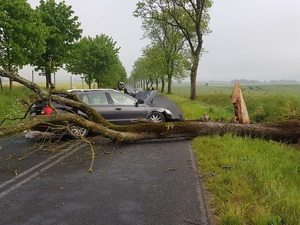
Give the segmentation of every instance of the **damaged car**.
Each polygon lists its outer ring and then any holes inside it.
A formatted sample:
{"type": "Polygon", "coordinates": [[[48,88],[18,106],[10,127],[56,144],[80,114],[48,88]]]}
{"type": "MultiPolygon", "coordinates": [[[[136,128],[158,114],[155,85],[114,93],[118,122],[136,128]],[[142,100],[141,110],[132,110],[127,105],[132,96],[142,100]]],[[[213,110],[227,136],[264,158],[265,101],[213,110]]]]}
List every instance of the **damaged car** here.
{"type": "MultiPolygon", "coordinates": [[[[178,121],[178,119],[174,118],[170,110],[160,107],[153,106],[153,99],[157,92],[158,91],[147,91],[138,99],[113,89],[97,89],[79,90],[75,89],[68,92],[76,93],[79,98],[85,103],[100,113],[102,117],[113,124],[122,125],[134,123],[142,119],[146,119],[156,123],[178,121]]],[[[32,106],[30,110],[30,115],[31,117],[39,115],[48,115],[59,112],[66,111],[75,113],[85,117],[84,113],[70,107],[53,102],[52,104],[56,109],[55,111],[49,106],[47,100],[37,100],[32,106]]],[[[80,127],[74,124],[69,126],[72,134],[78,136],[86,136],[89,132],[86,128],[80,127]]],[[[47,124],[40,124],[34,128],[34,130],[45,131],[49,131],[52,127],[47,124]]]]}

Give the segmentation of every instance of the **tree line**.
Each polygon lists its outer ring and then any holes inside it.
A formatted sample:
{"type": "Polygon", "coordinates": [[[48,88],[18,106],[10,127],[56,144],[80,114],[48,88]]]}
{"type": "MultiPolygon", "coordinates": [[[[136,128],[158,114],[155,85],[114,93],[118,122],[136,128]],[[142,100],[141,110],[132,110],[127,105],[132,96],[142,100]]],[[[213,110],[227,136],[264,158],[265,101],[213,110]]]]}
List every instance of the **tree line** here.
{"type": "MultiPolygon", "coordinates": [[[[99,87],[111,86],[121,80],[126,82],[127,74],[118,56],[119,49],[112,38],[104,34],[100,34],[95,37],[82,37],[81,25],[71,6],[66,5],[64,1],[57,3],[53,0],[40,0],[40,4],[33,10],[27,0],[0,0],[0,52],[0,67],[9,72],[16,72],[25,65],[31,65],[46,78],[46,88],[55,89],[51,75],[61,68],[65,69],[70,73],[83,76],[86,83],[90,86],[94,82],[99,87]]],[[[190,96],[192,100],[196,99],[196,83],[200,58],[203,51],[203,36],[211,32],[208,26],[210,19],[208,11],[212,6],[212,0],[162,0],[158,1],[146,0],[139,0],[132,15],[142,19],[142,27],[145,32],[143,36],[150,40],[151,44],[145,47],[142,52],[142,56],[135,61],[129,82],[134,85],[138,84],[145,86],[160,86],[163,93],[167,88],[167,93],[171,93],[172,80],[180,81],[188,77],[190,78],[191,90],[190,96]]]]}
{"type": "MultiPolygon", "coordinates": [[[[82,32],[81,25],[71,6],[66,5],[64,1],[58,3],[54,0],[41,0],[39,5],[34,10],[26,0],[0,0],[0,67],[6,71],[16,73],[25,65],[33,66],[33,68],[46,78],[46,89],[54,89],[55,87],[51,77],[58,69],[62,68],[73,74],[83,76],[87,84],[94,82],[99,86],[111,86],[121,79],[126,79],[126,72],[118,57],[119,49],[112,38],[104,34],[96,35],[96,37],[82,37],[82,32]]],[[[14,86],[10,78],[10,89],[14,86]]],[[[0,83],[2,89],[1,80],[0,83]]]]}

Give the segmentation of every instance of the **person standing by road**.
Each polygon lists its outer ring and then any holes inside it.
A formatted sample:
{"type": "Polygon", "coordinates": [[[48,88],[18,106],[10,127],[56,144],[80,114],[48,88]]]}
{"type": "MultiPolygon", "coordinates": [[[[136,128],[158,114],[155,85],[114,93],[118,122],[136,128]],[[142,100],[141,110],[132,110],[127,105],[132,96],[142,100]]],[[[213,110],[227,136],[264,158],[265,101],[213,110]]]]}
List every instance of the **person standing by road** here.
{"type": "Polygon", "coordinates": [[[128,94],[128,91],[126,87],[125,88],[125,83],[123,82],[119,82],[117,88],[117,90],[122,92],[123,93],[128,94]]]}

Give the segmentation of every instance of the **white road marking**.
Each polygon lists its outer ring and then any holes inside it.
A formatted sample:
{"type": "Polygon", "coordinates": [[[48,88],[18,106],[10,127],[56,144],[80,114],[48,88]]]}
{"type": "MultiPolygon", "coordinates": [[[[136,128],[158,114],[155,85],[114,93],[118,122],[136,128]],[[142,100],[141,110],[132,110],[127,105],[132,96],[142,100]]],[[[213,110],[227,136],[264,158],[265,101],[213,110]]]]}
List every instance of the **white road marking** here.
{"type": "Polygon", "coordinates": [[[23,172],[11,179],[5,182],[0,185],[0,189],[4,187],[18,179],[19,179],[32,171],[39,167],[40,167],[45,164],[51,160],[52,160],[63,154],[70,149],[67,149],[67,150],[60,152],[56,154],[44,161],[27,170],[23,172]]]}
{"type": "Polygon", "coordinates": [[[69,148],[64,151],[60,152],[44,161],[31,168],[27,170],[15,177],[5,182],[0,185],[0,189],[17,180],[18,180],[24,176],[35,170],[36,170],[45,164],[54,159],[62,155],[64,155],[51,163],[40,169],[36,172],[29,176],[25,177],[25,178],[9,188],[5,190],[0,193],[0,198],[1,198],[8,194],[22,185],[26,183],[40,174],[44,172],[53,166],[57,164],[77,151],[82,147],[84,146],[84,144],[78,145],[81,143],[74,143],[76,144],[70,146],[69,148]],[[70,149],[74,149],[71,152],[70,149]]]}

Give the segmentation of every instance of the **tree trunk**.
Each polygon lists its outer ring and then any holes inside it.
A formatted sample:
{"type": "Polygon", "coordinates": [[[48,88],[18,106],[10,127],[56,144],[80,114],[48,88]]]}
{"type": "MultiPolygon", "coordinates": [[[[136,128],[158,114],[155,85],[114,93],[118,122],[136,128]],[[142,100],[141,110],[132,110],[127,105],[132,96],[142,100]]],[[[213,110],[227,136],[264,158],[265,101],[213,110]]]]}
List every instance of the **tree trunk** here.
{"type": "Polygon", "coordinates": [[[32,127],[42,123],[55,123],[59,122],[67,124],[67,122],[75,124],[79,126],[84,127],[97,134],[109,138],[113,141],[118,142],[129,142],[154,139],[179,138],[192,138],[202,136],[223,135],[226,133],[231,133],[238,136],[245,136],[255,138],[261,138],[280,142],[291,143],[300,143],[300,120],[296,120],[273,124],[248,124],[246,125],[231,123],[200,122],[196,121],[177,122],[169,123],[153,123],[149,124],[149,122],[123,126],[118,126],[107,123],[96,122],[85,119],[75,114],[67,113],[62,113],[45,116],[38,116],[31,120],[17,126],[7,127],[0,127],[0,137],[19,133],[32,127]]]}
{"type": "Polygon", "coordinates": [[[9,135],[21,132],[42,123],[55,123],[59,122],[65,124],[71,123],[88,129],[95,133],[109,138],[113,141],[122,142],[129,142],[150,139],[179,138],[193,138],[199,136],[222,135],[226,133],[231,133],[240,136],[247,136],[255,138],[262,138],[279,142],[296,143],[300,143],[300,119],[270,124],[247,124],[225,123],[190,121],[167,123],[153,123],[147,122],[124,126],[116,126],[103,119],[103,117],[94,109],[80,101],[76,95],[68,92],[62,92],[70,98],[66,98],[56,95],[60,92],[47,92],[40,89],[39,86],[17,75],[0,70],[0,76],[9,78],[24,85],[32,90],[44,99],[49,99],[58,103],[78,109],[93,120],[85,119],[78,115],[66,112],[58,114],[52,114],[48,116],[38,116],[16,126],[0,127],[0,137],[9,135]]]}
{"type": "Polygon", "coordinates": [[[9,85],[11,91],[13,87],[13,80],[11,79],[9,79],[9,85]]]}
{"type": "Polygon", "coordinates": [[[46,83],[46,87],[47,91],[49,89],[54,89],[55,87],[55,86],[52,82],[51,72],[51,68],[47,67],[45,70],[46,83]]]}
{"type": "Polygon", "coordinates": [[[2,92],[3,90],[2,79],[0,77],[0,86],[2,92]]]}
{"type": "Polygon", "coordinates": [[[197,73],[199,61],[199,59],[200,55],[199,57],[200,52],[199,54],[195,52],[193,55],[193,63],[190,76],[191,86],[190,99],[192,100],[196,100],[196,89],[197,81],[196,83],[197,77],[197,73]]]}
{"type": "Polygon", "coordinates": [[[51,78],[52,70],[52,58],[50,57],[49,56],[48,61],[45,68],[46,86],[46,88],[48,91],[50,87],[51,91],[53,89],[55,89],[55,84],[52,83],[52,76],[51,78]]]}
{"type": "Polygon", "coordinates": [[[165,80],[163,76],[161,79],[161,93],[164,93],[165,87],[165,80]]]}
{"type": "Polygon", "coordinates": [[[172,93],[171,89],[172,85],[172,75],[170,74],[169,73],[167,77],[168,79],[168,83],[167,81],[168,87],[167,94],[171,94],[172,93]]]}
{"type": "Polygon", "coordinates": [[[50,78],[52,77],[49,78],[49,73],[48,75],[46,71],[45,75],[46,81],[46,89],[48,90],[50,87],[50,83],[49,79],[52,79],[50,78]]]}

